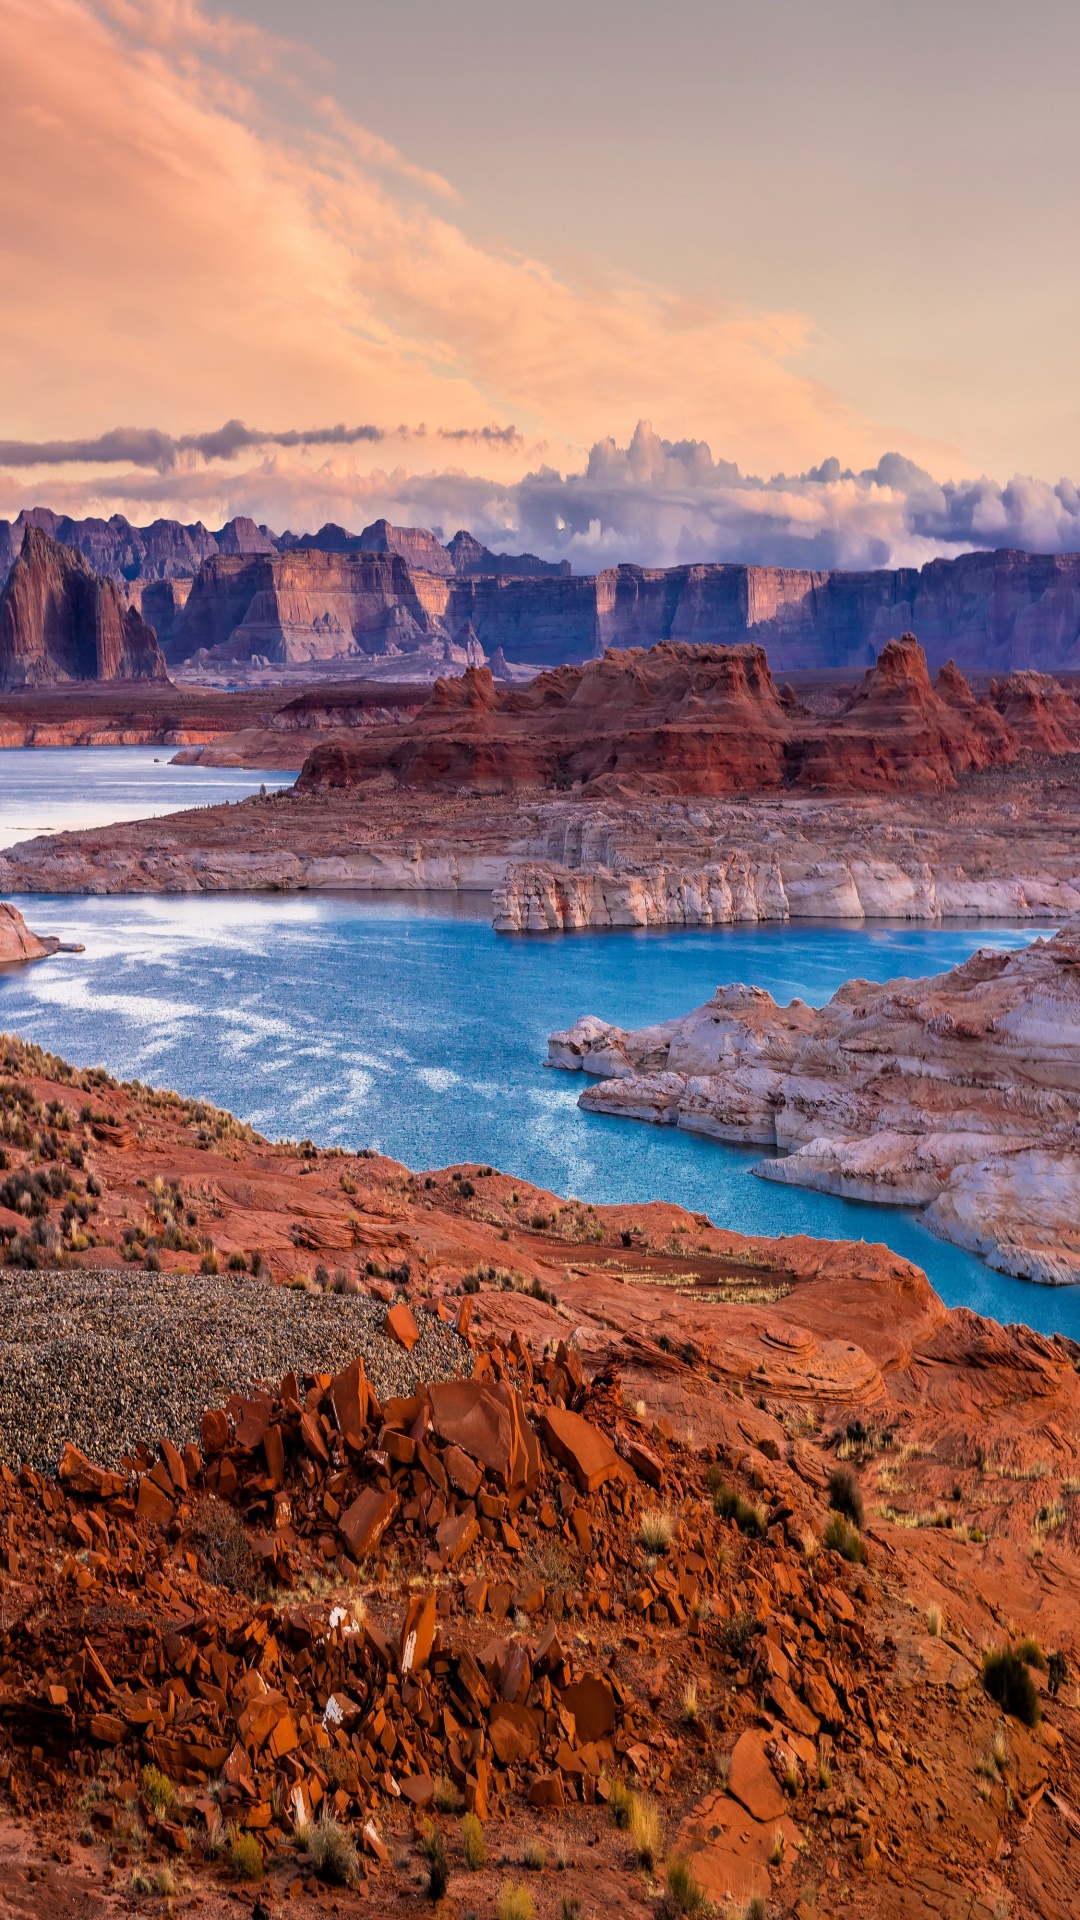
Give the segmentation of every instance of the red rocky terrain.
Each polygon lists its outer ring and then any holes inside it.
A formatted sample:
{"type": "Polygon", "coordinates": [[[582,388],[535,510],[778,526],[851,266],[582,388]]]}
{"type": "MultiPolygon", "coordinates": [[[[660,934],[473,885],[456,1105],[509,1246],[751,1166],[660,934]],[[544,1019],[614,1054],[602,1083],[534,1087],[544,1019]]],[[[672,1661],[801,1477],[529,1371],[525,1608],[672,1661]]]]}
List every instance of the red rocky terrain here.
{"type": "Polygon", "coordinates": [[[789,689],[776,689],[763,647],[749,644],[728,648],[665,642],[649,650],[608,651],[597,662],[545,672],[523,687],[498,686],[487,668],[469,669],[460,679],[438,681],[427,704],[407,727],[317,745],[300,776],[300,790],[326,790],[383,781],[412,790],[510,792],[543,789],[580,790],[586,796],[709,795],[805,788],[828,792],[934,792],[951,788],[964,773],[1013,764],[1022,747],[1041,752],[1073,751],[1080,743],[1080,708],[1054,681],[1029,674],[995,685],[991,699],[978,699],[950,662],[931,683],[923,651],[911,635],[889,642],[839,713],[822,715],[803,709],[789,689]]]}
{"type": "Polygon", "coordinates": [[[194,1906],[204,1915],[287,1912],[494,1914],[522,1886],[537,1916],[718,1911],[808,1916],[1067,1916],[1080,1898],[1076,1574],[1080,1348],[944,1308],[918,1270],[879,1247],[742,1238],[668,1205],[586,1208],[475,1165],[417,1175],[384,1158],[264,1142],[227,1114],[3,1042],[5,1293],[60,1302],[49,1338],[2,1334],[0,1499],[0,1899],[11,1913],[58,1916],[194,1906]],[[72,1378],[108,1337],[108,1311],[84,1337],[64,1302],[91,1272],[102,1304],[119,1285],[182,1291],[197,1267],[221,1301],[258,1294],[268,1328],[288,1301],[367,1312],[375,1328],[351,1360],[282,1372],[215,1396],[191,1425],[161,1420],[172,1386],[144,1342],[115,1355],[125,1386],[92,1409],[117,1429],[90,1459],[72,1378]],[[75,1429],[48,1460],[18,1454],[61,1368],[75,1429]]]}

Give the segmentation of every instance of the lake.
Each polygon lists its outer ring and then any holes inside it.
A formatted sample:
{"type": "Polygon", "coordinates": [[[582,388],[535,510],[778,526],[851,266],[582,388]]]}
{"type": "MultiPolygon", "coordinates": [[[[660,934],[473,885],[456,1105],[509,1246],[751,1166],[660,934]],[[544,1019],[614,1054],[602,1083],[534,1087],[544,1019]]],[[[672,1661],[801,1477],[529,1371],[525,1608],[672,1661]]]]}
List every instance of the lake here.
{"type": "Polygon", "coordinates": [[[683,1012],[705,1000],[719,983],[741,980],[818,1005],[853,975],[877,980],[942,971],[986,944],[1021,946],[1041,930],[1032,926],[780,925],[702,931],[593,933],[529,938],[494,935],[487,896],[285,895],[27,898],[15,901],[33,927],[85,942],[87,951],[0,974],[0,1025],[83,1065],[100,1062],[119,1077],[138,1077],[232,1109],[270,1136],[310,1137],[320,1145],[375,1146],[419,1170],[465,1160],[489,1163],[565,1195],[599,1203],[667,1197],[736,1230],[882,1241],[923,1267],[946,1302],[1080,1338],[1080,1289],[1044,1289],[994,1273],[973,1257],[934,1239],[911,1214],[759,1182],[749,1171],[761,1153],[578,1110],[582,1079],[544,1068],[547,1034],[589,1011],[631,1028],[683,1012]]]}
{"type": "Polygon", "coordinates": [[[257,791],[263,781],[269,789],[293,784],[294,772],[265,772],[226,768],[183,767],[170,764],[176,748],[154,745],[130,747],[0,749],[0,849],[34,835],[163,815],[190,807],[236,800],[257,791]]]}

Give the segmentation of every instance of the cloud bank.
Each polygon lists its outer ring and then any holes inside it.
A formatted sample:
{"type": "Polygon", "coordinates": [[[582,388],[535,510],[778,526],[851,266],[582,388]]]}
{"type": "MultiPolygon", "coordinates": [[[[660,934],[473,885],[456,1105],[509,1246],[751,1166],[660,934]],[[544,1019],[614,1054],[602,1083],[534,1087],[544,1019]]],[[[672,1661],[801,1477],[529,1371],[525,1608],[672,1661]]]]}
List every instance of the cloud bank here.
{"type": "MultiPolygon", "coordinates": [[[[381,515],[398,524],[432,526],[445,538],[465,526],[495,550],[529,550],[551,559],[568,558],[579,573],[628,560],[655,566],[726,560],[788,567],[869,569],[922,563],[977,548],[1011,547],[1046,553],[1080,550],[1080,494],[1074,484],[1017,477],[1004,485],[988,478],[942,482],[899,453],[887,453],[868,469],[843,469],[835,457],[796,474],[755,478],[697,441],[668,442],[641,421],[625,447],[610,437],[595,443],[580,470],[563,472],[542,464],[510,480],[446,465],[419,471],[414,460],[419,431],[334,428],[260,435],[236,424],[180,442],[159,434],[131,435],[142,468],[93,480],[63,470],[64,451],[34,469],[41,483],[31,500],[24,472],[0,473],[0,511],[12,517],[22,505],[45,504],[72,513],[121,511],[138,523],[166,514],[215,526],[240,513],[278,530],[313,531],[329,520],[356,530],[381,515]],[[398,444],[409,457],[392,466],[361,467],[357,453],[372,442],[382,453],[398,444]],[[263,458],[247,466],[236,457],[258,444],[263,458]]],[[[128,442],[120,430],[102,437],[105,463],[128,442]]],[[[492,428],[485,446],[506,449],[512,429],[492,428]]]]}

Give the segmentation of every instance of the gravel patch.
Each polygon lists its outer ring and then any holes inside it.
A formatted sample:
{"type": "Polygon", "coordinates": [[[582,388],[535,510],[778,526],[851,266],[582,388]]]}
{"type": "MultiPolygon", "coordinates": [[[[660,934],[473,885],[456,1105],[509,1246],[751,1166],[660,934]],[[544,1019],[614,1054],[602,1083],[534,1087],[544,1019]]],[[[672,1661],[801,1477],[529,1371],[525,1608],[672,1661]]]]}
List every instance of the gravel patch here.
{"type": "Polygon", "coordinates": [[[472,1352],[449,1327],[424,1311],[415,1312],[421,1337],[410,1355],[380,1331],[387,1308],[365,1295],[312,1294],[284,1289],[242,1274],[177,1276],[161,1273],[14,1272],[0,1272],[0,1459],[15,1469],[25,1462],[51,1472],[68,1439],[98,1464],[112,1467],[139,1442],[166,1437],[179,1445],[198,1439],[202,1412],[255,1385],[275,1385],[288,1372],[338,1371],[362,1353],[368,1377],[380,1399],[410,1393],[418,1381],[448,1380],[471,1368],[472,1352]]]}

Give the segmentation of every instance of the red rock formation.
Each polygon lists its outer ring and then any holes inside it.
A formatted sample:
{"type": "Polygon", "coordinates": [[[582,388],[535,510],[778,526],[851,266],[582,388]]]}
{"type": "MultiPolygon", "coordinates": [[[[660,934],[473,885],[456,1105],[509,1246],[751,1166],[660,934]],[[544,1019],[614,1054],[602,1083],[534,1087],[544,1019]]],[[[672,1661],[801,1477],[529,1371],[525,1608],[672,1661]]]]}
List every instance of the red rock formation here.
{"type": "Polygon", "coordinates": [[[1004,719],[1021,746],[1040,753],[1058,754],[1080,750],[1080,705],[1049,675],[1026,670],[1013,673],[1001,682],[991,682],[990,701],[1004,719]]]}
{"type": "Polygon", "coordinates": [[[166,680],[166,665],[153,631],[132,607],[125,607],[113,581],[99,577],[82,554],[55,541],[35,527],[27,527],[21,551],[0,598],[0,687],[43,686],[69,681],[166,680]]]}
{"type": "Polygon", "coordinates": [[[390,776],[399,786],[495,792],[534,787],[583,790],[587,795],[716,794],[800,786],[847,792],[943,790],[964,772],[1013,761],[1018,747],[998,711],[975,697],[951,663],[931,686],[922,650],[910,635],[889,644],[842,714],[824,718],[802,712],[791,696],[777,694],[763,649],[753,645],[726,648],[667,643],[645,650],[608,651],[600,662],[552,670],[523,687],[505,688],[485,668],[437,685],[411,725],[316,747],[301,776],[301,788],[344,787],[390,776]]]}

